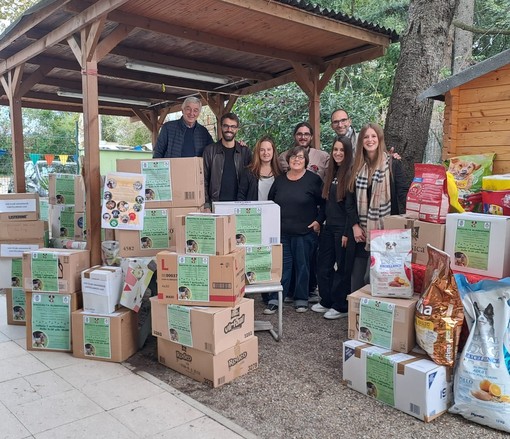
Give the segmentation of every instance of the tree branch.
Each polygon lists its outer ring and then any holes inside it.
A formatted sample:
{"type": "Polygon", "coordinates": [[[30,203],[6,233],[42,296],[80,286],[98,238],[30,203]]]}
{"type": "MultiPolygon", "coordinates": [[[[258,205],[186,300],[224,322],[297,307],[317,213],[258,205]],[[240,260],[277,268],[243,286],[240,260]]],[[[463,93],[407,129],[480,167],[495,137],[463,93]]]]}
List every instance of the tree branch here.
{"type": "Polygon", "coordinates": [[[498,29],[494,28],[490,29],[478,27],[461,22],[457,20],[453,20],[453,25],[458,28],[477,34],[496,35],[510,35],[510,30],[506,29],[498,29]]]}

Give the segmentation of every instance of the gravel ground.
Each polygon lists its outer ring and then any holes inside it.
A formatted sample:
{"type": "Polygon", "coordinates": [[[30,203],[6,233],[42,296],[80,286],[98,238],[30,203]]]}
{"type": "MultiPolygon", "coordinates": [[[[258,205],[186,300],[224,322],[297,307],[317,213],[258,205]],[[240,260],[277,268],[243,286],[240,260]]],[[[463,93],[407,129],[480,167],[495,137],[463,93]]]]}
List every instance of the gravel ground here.
{"type": "MultiPolygon", "coordinates": [[[[268,331],[256,332],[259,339],[259,369],[217,389],[212,389],[161,365],[157,362],[155,337],[150,336],[142,350],[127,361],[135,368],[149,373],[233,421],[261,438],[420,438],[489,438],[510,437],[507,434],[466,421],[461,417],[447,413],[429,423],[425,423],[348,388],[342,384],[342,341],[347,338],[347,319],[328,321],[312,311],[298,315],[291,306],[284,309],[283,330],[284,334],[282,342],[275,342],[268,331]]],[[[255,319],[270,319],[276,326],[277,316],[262,316],[263,304],[257,299],[255,305],[255,319]]]]}

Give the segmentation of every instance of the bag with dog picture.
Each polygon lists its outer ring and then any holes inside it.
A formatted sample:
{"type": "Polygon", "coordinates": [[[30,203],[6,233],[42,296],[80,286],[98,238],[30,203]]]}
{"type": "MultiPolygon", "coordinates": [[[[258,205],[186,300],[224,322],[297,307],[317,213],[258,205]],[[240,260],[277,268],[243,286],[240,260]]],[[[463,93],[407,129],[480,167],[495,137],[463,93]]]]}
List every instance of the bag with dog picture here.
{"type": "Polygon", "coordinates": [[[510,277],[498,281],[490,280],[483,280],[475,284],[469,284],[463,274],[456,274],[455,276],[465,311],[466,321],[470,330],[469,335],[457,365],[454,382],[454,405],[450,408],[450,412],[459,414],[469,420],[497,429],[510,432],[510,277]]]}

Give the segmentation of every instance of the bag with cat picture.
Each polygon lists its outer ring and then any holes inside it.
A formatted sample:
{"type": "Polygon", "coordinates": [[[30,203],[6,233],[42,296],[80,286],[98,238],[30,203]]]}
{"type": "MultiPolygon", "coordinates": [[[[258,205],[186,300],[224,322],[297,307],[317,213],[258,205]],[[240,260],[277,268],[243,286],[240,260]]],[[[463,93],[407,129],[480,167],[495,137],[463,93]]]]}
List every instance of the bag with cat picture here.
{"type": "Polygon", "coordinates": [[[483,280],[475,284],[469,284],[465,276],[457,273],[455,276],[464,306],[469,335],[457,365],[454,382],[454,405],[450,408],[450,412],[461,415],[467,419],[503,431],[510,432],[510,278],[498,280],[483,280]]]}

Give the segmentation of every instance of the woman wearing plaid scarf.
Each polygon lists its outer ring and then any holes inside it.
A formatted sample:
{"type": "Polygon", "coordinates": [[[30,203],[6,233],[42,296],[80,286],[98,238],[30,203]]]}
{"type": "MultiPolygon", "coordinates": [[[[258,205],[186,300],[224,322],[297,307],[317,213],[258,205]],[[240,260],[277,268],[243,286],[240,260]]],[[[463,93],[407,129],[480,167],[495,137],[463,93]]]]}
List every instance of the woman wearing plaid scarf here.
{"type": "Polygon", "coordinates": [[[352,226],[356,246],[355,257],[351,280],[351,290],[355,291],[361,288],[369,282],[368,274],[370,250],[369,236],[371,230],[382,229],[382,219],[386,216],[400,213],[399,205],[404,207],[407,192],[407,188],[403,185],[404,179],[400,160],[393,160],[391,155],[387,151],[382,128],[378,124],[370,123],[362,127],[358,139],[349,186],[349,192],[346,202],[346,207],[352,226]]]}

